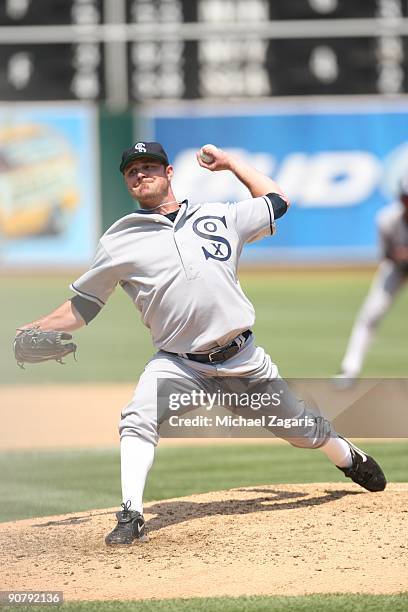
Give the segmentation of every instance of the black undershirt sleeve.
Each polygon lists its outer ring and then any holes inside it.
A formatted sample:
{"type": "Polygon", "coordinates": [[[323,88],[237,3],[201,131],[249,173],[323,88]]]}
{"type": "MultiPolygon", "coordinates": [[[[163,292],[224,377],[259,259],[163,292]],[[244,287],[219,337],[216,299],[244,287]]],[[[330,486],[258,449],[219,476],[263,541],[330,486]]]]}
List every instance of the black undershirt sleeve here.
{"type": "Polygon", "coordinates": [[[288,208],[286,203],[281,196],[275,193],[269,193],[264,197],[267,197],[271,203],[274,213],[274,220],[278,219],[283,216],[286,212],[288,208]]]}
{"type": "Polygon", "coordinates": [[[77,295],[70,299],[74,307],[87,324],[97,316],[101,309],[99,305],[92,301],[84,298],[78,295],[77,295]]]}

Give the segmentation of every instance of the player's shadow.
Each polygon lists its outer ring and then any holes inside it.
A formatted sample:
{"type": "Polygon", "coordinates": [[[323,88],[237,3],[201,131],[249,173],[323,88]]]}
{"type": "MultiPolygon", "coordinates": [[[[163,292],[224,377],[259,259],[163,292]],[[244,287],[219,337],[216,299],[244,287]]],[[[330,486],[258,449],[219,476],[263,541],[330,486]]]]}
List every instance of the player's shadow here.
{"type": "Polygon", "coordinates": [[[258,493],[265,493],[266,495],[252,499],[228,499],[220,501],[202,502],[193,502],[181,500],[159,502],[145,509],[146,514],[156,515],[145,523],[149,533],[170,526],[198,518],[220,515],[242,515],[265,511],[269,512],[313,507],[338,500],[348,495],[360,495],[362,492],[344,490],[326,491],[322,494],[309,498],[305,492],[292,492],[276,489],[253,488],[249,489],[242,488],[238,491],[258,493]]]}
{"type": "MultiPolygon", "coordinates": [[[[364,491],[350,491],[346,490],[326,491],[321,495],[307,498],[308,493],[258,487],[260,488],[239,488],[238,491],[256,493],[265,493],[265,496],[252,499],[234,499],[210,502],[194,502],[179,500],[158,502],[153,505],[149,505],[145,510],[146,514],[156,515],[145,523],[149,532],[198,518],[220,515],[237,515],[265,511],[277,511],[312,507],[335,501],[349,495],[360,495],[364,491]]],[[[53,526],[75,525],[92,521],[92,516],[71,516],[64,519],[53,520],[31,525],[35,528],[41,528],[53,526]]],[[[112,515],[112,510],[92,512],[93,516],[112,515]]]]}

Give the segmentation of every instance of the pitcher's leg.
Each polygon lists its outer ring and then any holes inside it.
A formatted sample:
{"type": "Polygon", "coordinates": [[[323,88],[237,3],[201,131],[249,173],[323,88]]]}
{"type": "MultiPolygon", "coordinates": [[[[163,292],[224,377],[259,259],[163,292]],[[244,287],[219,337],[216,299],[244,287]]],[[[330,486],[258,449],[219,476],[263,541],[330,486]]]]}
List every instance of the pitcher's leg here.
{"type": "Polygon", "coordinates": [[[286,381],[280,377],[276,366],[271,360],[270,356],[258,346],[255,354],[257,367],[248,373],[252,381],[259,376],[259,380],[248,386],[248,392],[254,392],[265,391],[265,384],[269,387],[268,397],[277,397],[281,400],[268,408],[268,413],[275,417],[277,422],[281,421],[285,425],[278,427],[266,427],[276,435],[288,441],[291,445],[299,448],[320,449],[336,467],[342,470],[345,475],[361,486],[370,491],[382,491],[386,485],[386,480],[382,469],[374,459],[344,438],[338,435],[329,421],[306,406],[305,402],[293,392],[286,381]],[[269,381],[264,379],[265,374],[269,374],[269,381]],[[286,429],[285,422],[293,425],[286,429]]]}
{"type": "Polygon", "coordinates": [[[106,536],[105,541],[107,545],[128,545],[137,540],[145,541],[146,537],[144,526],[143,509],[143,494],[148,473],[153,463],[154,455],[154,449],[158,442],[158,427],[159,419],[158,415],[157,388],[158,380],[167,378],[182,379],[189,381],[195,377],[195,373],[190,373],[186,367],[179,363],[179,360],[163,356],[159,353],[148,363],[139,381],[131,401],[122,411],[119,429],[121,440],[121,460],[122,510],[116,514],[117,524],[113,531],[106,536]]]}
{"type": "Polygon", "coordinates": [[[143,514],[143,493],[148,473],[153,463],[155,447],[153,443],[145,440],[143,438],[131,436],[124,436],[121,440],[121,476],[122,500],[125,504],[130,501],[130,508],[143,514]]]}
{"type": "Polygon", "coordinates": [[[278,434],[296,447],[303,448],[319,448],[335,466],[339,468],[345,475],[368,491],[375,492],[384,490],[386,483],[386,478],[379,464],[370,456],[344,438],[338,435],[329,421],[321,416],[316,415],[306,407],[303,401],[299,399],[286,387],[282,413],[295,414],[298,409],[298,419],[301,423],[306,418],[309,425],[298,432],[294,428],[289,437],[282,432],[278,434]],[[303,434],[298,437],[298,433],[303,434]]]}

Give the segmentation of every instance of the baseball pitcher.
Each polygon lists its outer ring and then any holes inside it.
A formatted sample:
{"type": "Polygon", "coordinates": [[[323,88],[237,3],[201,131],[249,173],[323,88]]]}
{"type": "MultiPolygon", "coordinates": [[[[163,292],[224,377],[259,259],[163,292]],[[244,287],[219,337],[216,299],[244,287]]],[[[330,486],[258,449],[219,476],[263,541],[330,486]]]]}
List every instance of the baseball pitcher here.
{"type": "MultiPolygon", "coordinates": [[[[47,316],[21,327],[15,342],[18,349],[27,335],[61,332],[66,334],[90,322],[104,306],[118,283],[129,296],[151,333],[156,352],[144,369],[131,400],[122,410],[120,424],[122,508],[116,515],[117,524],[104,540],[108,546],[128,545],[147,539],[143,514],[143,491],[158,440],[157,386],[159,379],[176,379],[188,386],[191,382],[203,389],[215,377],[226,385],[233,377],[275,380],[279,378],[278,369],[264,349],[257,345],[251,330],[255,319],[254,308],[242,290],[237,277],[239,256],[245,244],[275,234],[277,221],[285,215],[289,206],[287,198],[275,181],[242,160],[212,145],[206,145],[196,154],[199,165],[211,172],[229,171],[248,188],[250,198],[240,202],[194,203],[176,198],[172,188],[173,168],[161,144],[154,142],[139,142],[122,153],[120,169],[130,195],[139,203],[140,209],[118,220],[102,236],[91,268],[70,285],[76,295],[47,316]]],[[[333,463],[355,482],[370,491],[382,491],[386,485],[385,476],[375,460],[335,433],[328,420],[310,417],[301,437],[289,437],[283,429],[279,434],[295,446],[322,450],[333,463]]],[[[286,400],[277,408],[279,417],[299,419],[309,415],[303,402],[288,392],[286,400]]],[[[22,348],[16,356],[21,364],[26,360],[22,348]]]]}

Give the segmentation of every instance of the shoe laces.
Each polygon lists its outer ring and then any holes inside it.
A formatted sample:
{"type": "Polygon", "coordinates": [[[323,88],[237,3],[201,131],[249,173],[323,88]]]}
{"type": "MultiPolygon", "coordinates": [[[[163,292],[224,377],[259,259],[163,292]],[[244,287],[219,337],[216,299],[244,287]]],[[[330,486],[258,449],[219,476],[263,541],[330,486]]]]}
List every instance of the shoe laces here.
{"type": "Polygon", "coordinates": [[[123,513],[123,518],[127,518],[128,514],[130,514],[131,500],[127,500],[126,502],[121,503],[121,507],[123,508],[122,515],[123,513]]]}

